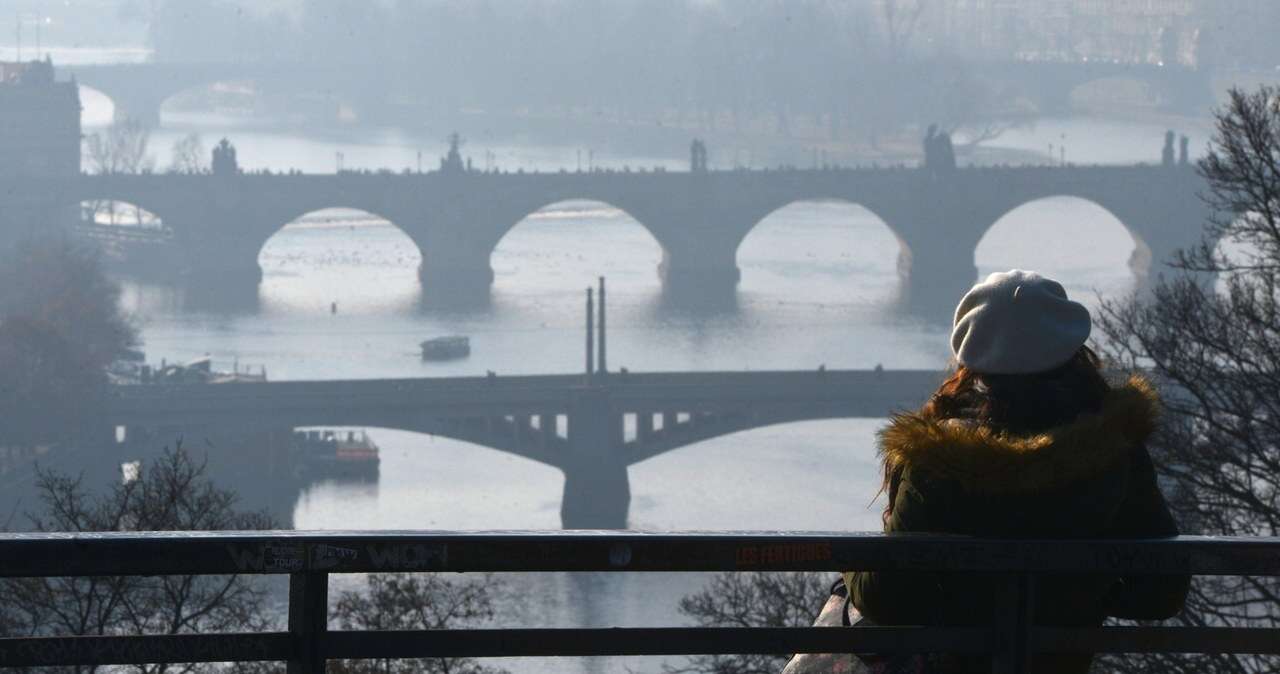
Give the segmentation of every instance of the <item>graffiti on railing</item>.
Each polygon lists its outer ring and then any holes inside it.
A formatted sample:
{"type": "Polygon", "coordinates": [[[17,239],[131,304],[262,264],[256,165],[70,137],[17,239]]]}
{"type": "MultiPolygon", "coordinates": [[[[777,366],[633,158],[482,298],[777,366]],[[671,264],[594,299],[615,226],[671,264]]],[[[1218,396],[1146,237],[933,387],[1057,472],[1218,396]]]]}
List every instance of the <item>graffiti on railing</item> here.
{"type": "Polygon", "coordinates": [[[227,551],[238,571],[249,573],[293,573],[305,571],[337,570],[346,565],[357,563],[364,557],[373,571],[429,571],[442,570],[448,561],[447,544],[399,543],[372,543],[359,546],[324,544],[294,544],[265,543],[261,544],[232,544],[227,546],[227,551]]]}

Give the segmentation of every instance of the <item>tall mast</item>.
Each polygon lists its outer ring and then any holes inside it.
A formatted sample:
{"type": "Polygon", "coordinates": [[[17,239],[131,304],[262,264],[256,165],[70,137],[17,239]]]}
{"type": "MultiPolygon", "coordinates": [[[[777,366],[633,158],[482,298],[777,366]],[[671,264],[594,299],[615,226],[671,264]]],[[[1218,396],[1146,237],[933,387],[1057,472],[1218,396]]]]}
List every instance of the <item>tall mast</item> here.
{"type": "Polygon", "coordinates": [[[606,340],[606,300],[605,277],[601,276],[599,279],[599,295],[598,299],[599,305],[598,318],[599,322],[598,339],[598,363],[597,370],[602,377],[607,373],[606,340]]]}
{"type": "Polygon", "coordinates": [[[594,313],[593,292],[592,288],[588,287],[586,293],[586,375],[589,384],[594,377],[594,313]]]}

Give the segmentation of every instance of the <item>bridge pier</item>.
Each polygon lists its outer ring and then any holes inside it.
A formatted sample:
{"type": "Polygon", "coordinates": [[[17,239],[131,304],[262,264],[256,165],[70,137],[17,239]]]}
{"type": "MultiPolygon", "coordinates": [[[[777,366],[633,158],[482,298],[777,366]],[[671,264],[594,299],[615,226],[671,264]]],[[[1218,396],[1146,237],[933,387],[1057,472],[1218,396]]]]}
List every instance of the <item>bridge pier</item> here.
{"type": "Polygon", "coordinates": [[[959,299],[977,280],[978,272],[973,260],[972,250],[941,250],[914,250],[900,259],[899,268],[901,279],[901,304],[911,313],[919,315],[931,320],[949,321],[959,299]]]}
{"type": "Polygon", "coordinates": [[[228,264],[217,264],[218,260],[193,261],[188,257],[180,281],[186,307],[203,311],[252,311],[258,306],[260,283],[263,275],[255,257],[251,266],[242,260],[230,260],[228,264]]]}
{"type": "Polygon", "coordinates": [[[423,296],[428,303],[463,304],[485,303],[489,298],[494,276],[487,253],[482,256],[464,253],[454,250],[428,250],[424,248],[418,274],[423,296]]]}
{"type": "Polygon", "coordinates": [[[621,415],[612,410],[608,389],[591,387],[577,391],[569,416],[569,455],[561,466],[565,476],[565,481],[561,507],[562,527],[566,529],[626,529],[631,493],[627,465],[621,454],[623,436],[621,415]]]}
{"type": "MultiPolygon", "coordinates": [[[[446,208],[440,208],[432,212],[433,226],[424,230],[403,226],[417,245],[421,258],[418,274],[424,300],[432,304],[473,304],[488,302],[494,275],[490,261],[491,253],[496,242],[473,235],[480,223],[491,221],[492,215],[487,212],[476,214],[472,204],[459,204],[455,198],[446,208]]],[[[405,215],[399,222],[412,222],[412,216],[405,215]]]]}
{"type": "Polygon", "coordinates": [[[727,244],[721,245],[693,245],[674,250],[664,246],[663,259],[658,268],[659,276],[663,283],[663,295],[675,304],[712,305],[731,303],[735,300],[737,287],[742,274],[736,263],[736,245],[727,244]]]}
{"type": "Polygon", "coordinates": [[[1147,294],[1152,290],[1162,276],[1167,278],[1193,273],[1199,281],[1213,283],[1215,275],[1184,271],[1170,265],[1176,258],[1179,250],[1188,250],[1199,246],[1206,234],[1206,225],[1216,214],[1199,196],[1203,189],[1203,183],[1191,166],[1174,166],[1153,169],[1165,184],[1158,192],[1131,200],[1115,200],[1102,204],[1122,222],[1134,240],[1135,248],[1129,260],[1129,266],[1135,278],[1135,288],[1139,294],[1147,294]]]}
{"type": "Polygon", "coordinates": [[[258,258],[263,244],[280,226],[269,217],[255,213],[252,208],[261,204],[247,203],[235,193],[236,182],[215,182],[208,202],[184,211],[174,210],[174,216],[167,213],[165,222],[174,230],[179,253],[182,284],[188,300],[196,306],[216,309],[256,306],[259,285],[263,277],[258,258]]]}

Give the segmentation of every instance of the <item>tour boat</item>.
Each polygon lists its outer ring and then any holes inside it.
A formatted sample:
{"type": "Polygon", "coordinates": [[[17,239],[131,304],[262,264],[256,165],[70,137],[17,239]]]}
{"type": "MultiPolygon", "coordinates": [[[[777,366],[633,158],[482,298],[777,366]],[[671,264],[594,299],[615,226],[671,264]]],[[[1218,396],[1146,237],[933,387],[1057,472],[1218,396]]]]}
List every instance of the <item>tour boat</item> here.
{"type": "Polygon", "coordinates": [[[298,475],[313,474],[328,476],[349,476],[364,477],[376,475],[380,464],[379,449],[364,431],[322,429],[317,430],[294,431],[291,443],[298,475]]]}
{"type": "Polygon", "coordinates": [[[468,336],[444,336],[423,341],[420,345],[423,360],[444,360],[464,358],[470,355],[471,350],[468,336]]]}
{"type": "Polygon", "coordinates": [[[246,366],[242,366],[238,361],[233,364],[231,370],[218,370],[213,368],[212,359],[207,356],[183,364],[162,362],[158,368],[153,369],[149,366],[142,366],[141,383],[188,384],[257,383],[266,382],[267,378],[264,365],[255,371],[246,366]]]}

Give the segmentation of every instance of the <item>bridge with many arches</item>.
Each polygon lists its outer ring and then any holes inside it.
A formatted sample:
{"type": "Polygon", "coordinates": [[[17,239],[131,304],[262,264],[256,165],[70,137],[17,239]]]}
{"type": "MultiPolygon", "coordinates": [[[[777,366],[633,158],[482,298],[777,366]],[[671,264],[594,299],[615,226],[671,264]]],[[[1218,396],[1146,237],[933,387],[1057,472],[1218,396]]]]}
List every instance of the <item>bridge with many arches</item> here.
{"type": "Polygon", "coordinates": [[[974,253],[985,233],[1004,215],[1024,204],[1049,197],[1076,197],[1100,206],[1119,221],[1135,241],[1135,254],[1129,263],[1141,283],[1177,250],[1199,242],[1210,213],[1200,197],[1205,185],[1192,168],[1182,165],[961,168],[946,171],[906,168],[780,170],[499,173],[455,169],[427,173],[223,174],[84,175],[62,178],[7,178],[0,182],[0,234],[11,239],[53,225],[54,216],[85,201],[111,200],[131,203],[157,216],[170,232],[183,268],[195,279],[223,285],[238,282],[255,287],[261,277],[258,256],[267,239],[302,215],[327,208],[356,208],[390,221],[410,238],[422,254],[419,272],[426,296],[486,297],[494,277],[489,258],[500,240],[527,216],[548,205],[569,200],[595,200],[623,210],[650,233],[663,252],[659,272],[669,296],[731,297],[740,276],[736,252],[747,235],[770,214],[797,201],[834,200],[861,205],[881,220],[899,242],[897,260],[903,303],[927,312],[950,304],[956,289],[969,286],[977,276],[974,253]]]}
{"type": "MultiPolygon", "coordinates": [[[[167,100],[183,92],[225,82],[252,83],[255,88],[268,93],[319,92],[338,98],[353,108],[376,106],[419,84],[391,80],[378,76],[384,69],[377,63],[320,66],[312,63],[200,63],[162,62],[146,63],[97,64],[61,67],[61,71],[105,95],[113,102],[116,119],[134,119],[150,125],[161,124],[161,108],[167,100]]],[[[1074,93],[1096,82],[1123,80],[1139,84],[1166,110],[1182,113],[1197,113],[1213,103],[1210,71],[1173,64],[1122,63],[1102,61],[1038,61],[1014,60],[971,63],[972,71],[997,88],[1029,103],[1040,115],[1058,115],[1071,113],[1074,93]]]]}

